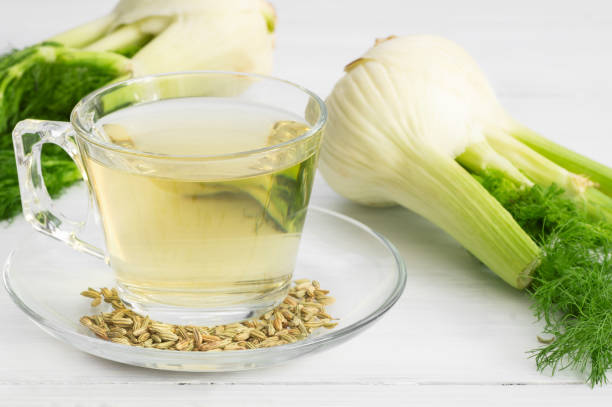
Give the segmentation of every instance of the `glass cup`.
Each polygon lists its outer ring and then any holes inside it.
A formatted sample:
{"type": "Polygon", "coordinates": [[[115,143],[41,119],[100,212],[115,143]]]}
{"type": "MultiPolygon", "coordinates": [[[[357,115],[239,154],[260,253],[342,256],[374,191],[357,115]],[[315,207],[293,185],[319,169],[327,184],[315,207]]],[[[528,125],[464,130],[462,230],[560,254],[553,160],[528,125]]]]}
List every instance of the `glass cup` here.
{"type": "Polygon", "coordinates": [[[113,271],[122,300],[134,310],[165,322],[206,325],[225,323],[256,317],[280,303],[286,295],[290,284],[312,185],[326,114],[324,102],[312,92],[286,81],[257,75],[227,72],[190,72],[157,75],[133,79],[107,86],[85,97],[74,107],[70,122],[27,120],[20,122],[13,133],[24,217],[39,231],[64,242],[73,248],[105,260],[113,271]],[[58,145],[74,160],[88,186],[91,207],[96,208],[104,234],[105,250],[80,238],[84,223],[73,220],[57,210],[47,192],[41,170],[41,149],[46,142],[58,145]],[[137,129],[148,129],[131,138],[130,127],[117,126],[117,117],[137,129]],[[171,128],[158,134],[155,123],[171,128]],[[139,113],[148,108],[148,116],[139,113]],[[186,116],[190,125],[183,127],[186,116]]]}

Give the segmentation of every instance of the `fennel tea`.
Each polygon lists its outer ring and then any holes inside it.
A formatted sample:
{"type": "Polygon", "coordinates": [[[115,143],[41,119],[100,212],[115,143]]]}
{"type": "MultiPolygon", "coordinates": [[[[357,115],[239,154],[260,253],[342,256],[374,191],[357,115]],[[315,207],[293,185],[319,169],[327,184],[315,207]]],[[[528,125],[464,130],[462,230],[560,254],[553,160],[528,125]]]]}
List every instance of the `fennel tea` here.
{"type": "Polygon", "coordinates": [[[110,263],[121,286],[137,296],[165,304],[198,307],[228,305],[277,290],[283,298],[292,275],[316,164],[316,154],[305,155],[297,146],[244,159],[231,153],[254,150],[289,141],[307,132],[308,126],[286,111],[235,101],[211,101],[208,97],[168,100],[126,108],[102,118],[97,125],[98,136],[123,148],[145,152],[119,158],[88,156],[85,163],[102,219],[110,263]],[[189,167],[174,160],[165,160],[161,155],[183,156],[189,167]],[[201,156],[217,156],[211,162],[201,156]],[[200,163],[197,170],[193,170],[193,161],[200,163]],[[220,154],[228,157],[219,160],[220,154]]]}

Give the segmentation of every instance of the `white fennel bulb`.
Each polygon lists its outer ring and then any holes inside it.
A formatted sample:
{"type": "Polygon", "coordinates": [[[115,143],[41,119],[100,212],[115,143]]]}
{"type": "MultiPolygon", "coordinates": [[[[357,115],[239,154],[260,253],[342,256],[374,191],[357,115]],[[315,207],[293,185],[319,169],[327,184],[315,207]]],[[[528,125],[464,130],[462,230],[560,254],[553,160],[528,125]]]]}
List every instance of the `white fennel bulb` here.
{"type": "Polygon", "coordinates": [[[559,184],[568,194],[590,202],[610,202],[608,198],[592,187],[593,183],[585,177],[571,173],[517,140],[516,134],[526,134],[526,128],[517,123],[503,110],[486,78],[476,63],[461,47],[446,39],[429,36],[404,37],[391,37],[376,42],[375,46],[345,68],[346,74],[337,83],[327,100],[329,119],[321,154],[320,168],[324,177],[337,192],[354,201],[369,205],[402,205],[429,219],[446,231],[507,282],[519,289],[529,283],[529,275],[538,262],[539,249],[512,217],[473,176],[488,170],[498,171],[514,183],[525,186],[559,184]]]}
{"type": "Polygon", "coordinates": [[[80,47],[92,51],[114,51],[132,55],[132,76],[138,76],[166,72],[197,70],[219,70],[261,73],[265,74],[271,72],[276,17],[272,6],[264,0],[121,0],[110,14],[97,20],[61,34],[51,39],[67,46],[80,47]]]}

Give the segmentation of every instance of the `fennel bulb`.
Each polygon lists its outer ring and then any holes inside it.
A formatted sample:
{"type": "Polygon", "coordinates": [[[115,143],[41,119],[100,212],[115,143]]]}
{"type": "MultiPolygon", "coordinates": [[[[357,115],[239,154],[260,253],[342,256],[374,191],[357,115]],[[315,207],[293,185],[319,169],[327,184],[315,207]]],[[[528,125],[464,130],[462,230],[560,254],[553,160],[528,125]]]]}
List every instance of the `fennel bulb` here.
{"type": "Polygon", "coordinates": [[[272,67],[272,54],[274,42],[275,13],[268,1],[259,0],[121,0],[111,13],[96,21],[55,36],[49,40],[68,46],[74,46],[95,51],[119,51],[137,48],[132,58],[132,75],[137,76],[165,72],[196,70],[218,70],[269,73],[272,67]]]}
{"type": "Polygon", "coordinates": [[[369,205],[400,204],[431,220],[454,237],[492,270],[514,287],[523,288],[530,282],[529,275],[538,262],[539,251],[537,246],[504,209],[471,175],[495,169],[524,187],[559,185],[569,195],[585,203],[591,211],[612,214],[612,200],[595,188],[595,184],[586,177],[572,173],[544,157],[512,136],[525,130],[502,109],[486,79],[473,59],[457,45],[443,38],[427,36],[411,36],[381,40],[360,58],[347,65],[345,76],[339,80],[328,98],[329,120],[321,155],[321,171],[332,187],[347,198],[369,205]]]}
{"type": "Polygon", "coordinates": [[[530,271],[537,265],[539,250],[537,246],[504,209],[455,159],[470,148],[488,165],[494,165],[519,180],[525,178],[512,164],[487,144],[482,124],[473,117],[472,108],[465,99],[467,81],[457,83],[453,75],[456,66],[467,74],[473,74],[475,64],[465,66],[454,64],[455,48],[451,54],[437,43],[447,41],[432,37],[405,37],[381,41],[364,55],[346,67],[346,75],[339,80],[327,100],[329,119],[320,157],[320,170],[333,189],[348,198],[364,204],[381,205],[398,203],[431,220],[454,237],[508,283],[520,289],[528,284],[530,271]]]}
{"type": "Polygon", "coordinates": [[[381,39],[361,57],[346,66],[346,74],[337,83],[327,100],[329,118],[321,151],[319,168],[331,187],[344,196],[359,203],[376,206],[399,204],[425,217],[447,232],[510,285],[517,288],[529,287],[536,316],[546,321],[545,332],[556,337],[555,341],[535,351],[538,368],[574,366],[583,371],[588,370],[591,384],[606,382],[606,371],[612,367],[612,318],[608,318],[612,302],[612,200],[607,194],[612,183],[612,170],[550,142],[516,121],[503,110],[487,80],[474,60],[459,46],[443,38],[426,36],[381,39]]]}

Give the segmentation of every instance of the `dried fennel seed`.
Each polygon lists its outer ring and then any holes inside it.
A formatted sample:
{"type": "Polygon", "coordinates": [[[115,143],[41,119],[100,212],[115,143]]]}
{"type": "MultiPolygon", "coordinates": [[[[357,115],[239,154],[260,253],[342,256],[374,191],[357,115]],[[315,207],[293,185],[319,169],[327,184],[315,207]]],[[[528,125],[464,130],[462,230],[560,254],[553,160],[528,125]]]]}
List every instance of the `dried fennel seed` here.
{"type": "Polygon", "coordinates": [[[98,306],[103,301],[112,305],[113,311],[90,316],[83,316],[79,321],[100,338],[117,343],[134,346],[182,351],[218,351],[241,350],[270,347],[295,342],[306,338],[315,330],[322,327],[329,329],[334,328],[338,323],[325,310],[325,306],[334,303],[334,298],[328,296],[329,291],[321,289],[318,282],[305,279],[295,281],[286,298],[279,306],[263,315],[259,319],[212,327],[180,326],[151,320],[127,309],[120,299],[116,289],[101,288],[100,291],[90,288],[80,294],[93,300],[91,306],[98,306]]]}

